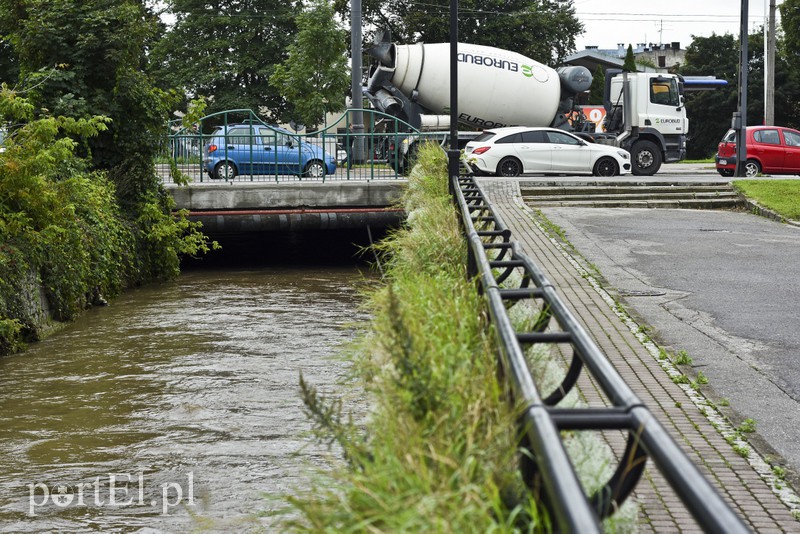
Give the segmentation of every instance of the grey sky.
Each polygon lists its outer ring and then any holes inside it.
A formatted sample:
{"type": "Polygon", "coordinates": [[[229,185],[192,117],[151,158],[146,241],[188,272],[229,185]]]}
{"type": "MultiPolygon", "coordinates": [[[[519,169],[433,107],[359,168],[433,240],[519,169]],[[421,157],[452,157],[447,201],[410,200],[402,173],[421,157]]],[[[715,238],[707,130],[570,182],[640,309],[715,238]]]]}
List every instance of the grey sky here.
{"type": "MultiPolygon", "coordinates": [[[[584,23],[586,30],[584,34],[576,38],[576,46],[579,51],[590,45],[606,48],[616,48],[618,43],[630,44],[645,43],[670,43],[678,40],[684,49],[691,41],[691,35],[707,37],[714,32],[718,34],[731,33],[738,36],[741,5],[740,0],[668,0],[660,2],[649,2],[641,0],[574,0],[578,18],[584,23]]],[[[751,31],[759,29],[764,24],[765,8],[769,5],[768,0],[749,0],[749,27],[751,31]]],[[[783,0],[777,0],[779,6],[783,0]]],[[[778,22],[780,15],[777,9],[778,22]]]]}

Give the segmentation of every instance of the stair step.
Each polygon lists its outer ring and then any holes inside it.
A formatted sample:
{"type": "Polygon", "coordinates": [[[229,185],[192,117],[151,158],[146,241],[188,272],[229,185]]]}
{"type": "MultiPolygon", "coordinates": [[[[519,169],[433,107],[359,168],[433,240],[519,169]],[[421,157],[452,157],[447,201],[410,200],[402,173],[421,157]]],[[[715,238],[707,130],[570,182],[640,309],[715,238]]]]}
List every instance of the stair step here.
{"type": "Polygon", "coordinates": [[[642,192],[634,194],[618,194],[603,192],[599,192],[596,194],[571,194],[573,193],[564,194],[560,191],[554,191],[553,194],[541,194],[532,196],[525,193],[522,196],[524,201],[529,202],[549,201],[592,200],[655,200],[728,199],[738,200],[738,195],[731,191],[715,192],[693,192],[689,191],[680,193],[662,193],[650,194],[646,192],[642,192]]]}
{"type": "Polygon", "coordinates": [[[548,199],[534,202],[526,202],[526,204],[536,207],[584,207],[607,208],[650,208],[673,209],[730,209],[739,207],[742,202],[738,199],[688,199],[666,200],[655,199],[643,200],[576,200],[572,199],[559,201],[548,199]]]}
{"type": "Polygon", "coordinates": [[[560,194],[564,195],[625,194],[654,194],[661,193],[666,194],[711,193],[734,193],[730,187],[708,186],[695,187],[689,186],[661,187],[628,187],[587,186],[567,187],[561,186],[559,187],[521,187],[520,190],[524,196],[545,195],[560,194]]]}
{"type": "Polygon", "coordinates": [[[742,205],[741,199],[729,184],[720,182],[670,183],[646,181],[636,183],[626,182],[590,182],[520,181],[520,190],[524,201],[531,206],[540,207],[570,206],[577,207],[607,207],[697,209],[733,209],[742,205]]]}

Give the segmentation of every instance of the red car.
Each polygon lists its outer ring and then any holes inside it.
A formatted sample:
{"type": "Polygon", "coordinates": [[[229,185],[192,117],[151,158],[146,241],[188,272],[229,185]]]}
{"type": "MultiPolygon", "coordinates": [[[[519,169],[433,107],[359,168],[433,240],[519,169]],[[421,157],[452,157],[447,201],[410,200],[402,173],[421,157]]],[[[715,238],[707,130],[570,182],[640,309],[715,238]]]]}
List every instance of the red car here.
{"type": "MultiPolygon", "coordinates": [[[[745,173],[747,177],[753,177],[761,173],[773,175],[785,174],[790,175],[800,175],[800,131],[788,128],[773,126],[752,126],[746,128],[746,154],[745,173]]],[[[724,177],[730,177],[734,175],[736,167],[737,149],[734,129],[730,129],[718,145],[718,151],[715,159],[717,171],[724,177]]]]}

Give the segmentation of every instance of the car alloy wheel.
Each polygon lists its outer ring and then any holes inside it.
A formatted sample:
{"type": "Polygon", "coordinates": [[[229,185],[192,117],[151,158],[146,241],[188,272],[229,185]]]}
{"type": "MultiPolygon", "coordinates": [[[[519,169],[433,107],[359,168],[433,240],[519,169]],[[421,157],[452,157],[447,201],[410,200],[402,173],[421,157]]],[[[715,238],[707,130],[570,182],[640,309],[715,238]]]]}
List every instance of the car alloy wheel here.
{"type": "Polygon", "coordinates": [[[594,175],[602,177],[612,177],[617,175],[618,173],[617,165],[613,158],[607,157],[603,157],[595,164],[594,175]]]}
{"type": "Polygon", "coordinates": [[[217,164],[214,169],[214,177],[217,179],[222,179],[231,180],[235,178],[238,174],[235,166],[232,162],[224,161],[217,164]]]}
{"type": "Polygon", "coordinates": [[[324,164],[318,160],[311,160],[306,166],[304,174],[307,177],[316,178],[320,178],[324,177],[326,173],[324,164]]]}
{"type": "Polygon", "coordinates": [[[520,161],[513,157],[506,157],[501,160],[498,165],[498,174],[502,176],[509,177],[515,177],[521,175],[521,165],[520,161]]]}
{"type": "Polygon", "coordinates": [[[745,164],[745,177],[755,177],[761,173],[761,166],[757,161],[753,160],[748,160],[745,164]]]}

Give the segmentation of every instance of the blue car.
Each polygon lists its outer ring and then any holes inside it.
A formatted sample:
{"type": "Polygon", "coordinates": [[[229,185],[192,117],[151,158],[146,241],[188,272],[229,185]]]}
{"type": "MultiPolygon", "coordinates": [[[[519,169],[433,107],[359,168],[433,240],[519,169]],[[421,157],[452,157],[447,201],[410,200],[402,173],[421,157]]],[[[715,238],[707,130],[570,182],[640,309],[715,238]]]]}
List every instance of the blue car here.
{"type": "Polygon", "coordinates": [[[334,174],[336,169],[335,154],[325,153],[323,149],[312,142],[279,127],[256,124],[229,124],[226,131],[224,126],[218,127],[204,146],[203,155],[204,168],[212,179],[232,179],[238,175],[273,175],[290,174],[315,178],[321,178],[328,174],[334,174]]]}

